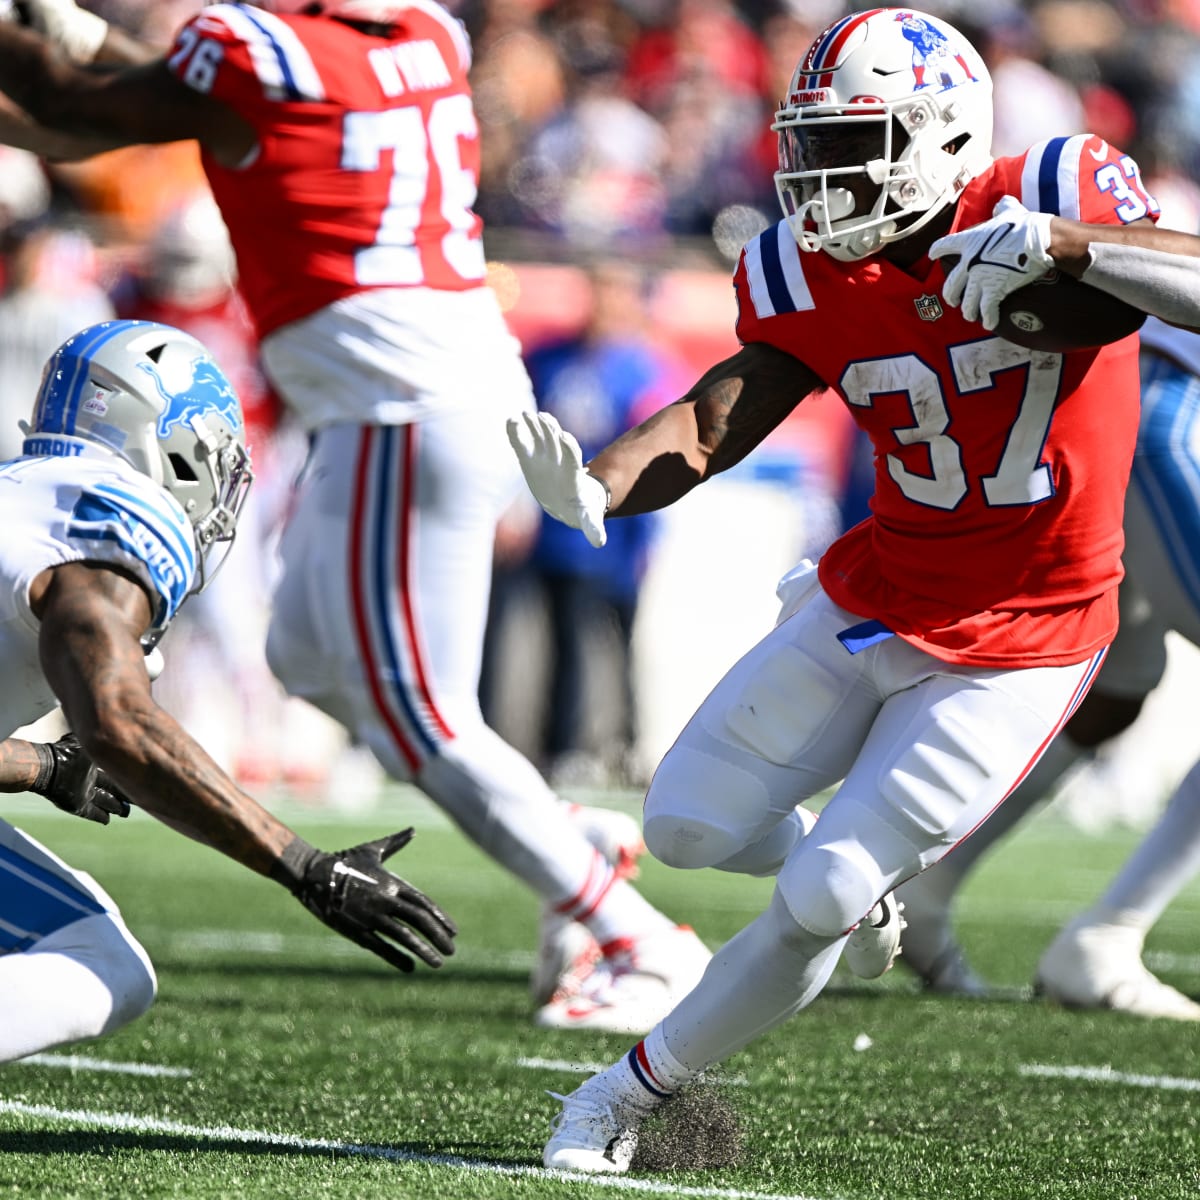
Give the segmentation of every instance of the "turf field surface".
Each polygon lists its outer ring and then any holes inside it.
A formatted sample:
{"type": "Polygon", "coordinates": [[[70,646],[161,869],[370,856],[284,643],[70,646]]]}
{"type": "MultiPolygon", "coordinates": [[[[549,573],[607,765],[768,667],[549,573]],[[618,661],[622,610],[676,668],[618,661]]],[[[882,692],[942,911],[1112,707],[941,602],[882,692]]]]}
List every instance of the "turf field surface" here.
{"type": "MultiPolygon", "coordinates": [[[[0,1191],[50,1198],[229,1197],[558,1198],[636,1195],[854,1200],[1010,1200],[1195,1200],[1200,1184],[1200,1027],[1055,1008],[1024,993],[1039,954],[1061,922],[1096,895],[1136,840],[1130,831],[1085,837],[1049,815],[1033,821],[983,865],[965,893],[958,928],[976,967],[1005,991],[1003,999],[975,1003],[928,996],[900,968],[869,984],[841,972],[813,1006],[727,1063],[712,1095],[657,1131],[650,1166],[616,1178],[565,1177],[541,1169],[540,1152],[555,1105],[546,1090],[565,1092],[627,1048],[630,1038],[537,1030],[529,1019],[527,977],[536,935],[536,905],[520,887],[465,841],[418,795],[398,788],[370,816],[336,817],[284,806],[280,815],[316,844],[333,850],[411,823],[419,835],[392,865],[443,903],[461,925],[460,951],[443,970],[404,977],[327,931],[279,888],[139,815],[103,829],[20,800],[5,815],[109,889],[157,966],[161,995],[149,1015],[110,1037],[0,1068],[0,1191]],[[694,1163],[699,1154],[725,1163],[704,1169],[661,1162],[694,1163]],[[707,1132],[696,1115],[720,1117],[707,1132]]],[[[638,886],[715,947],[759,912],[771,885],[712,873],[672,872],[651,861],[638,886]]],[[[1149,965],[1191,995],[1200,994],[1200,887],[1192,887],[1166,914],[1147,943],[1149,965]]],[[[636,797],[610,794],[600,801],[635,811],[636,797]]]]}

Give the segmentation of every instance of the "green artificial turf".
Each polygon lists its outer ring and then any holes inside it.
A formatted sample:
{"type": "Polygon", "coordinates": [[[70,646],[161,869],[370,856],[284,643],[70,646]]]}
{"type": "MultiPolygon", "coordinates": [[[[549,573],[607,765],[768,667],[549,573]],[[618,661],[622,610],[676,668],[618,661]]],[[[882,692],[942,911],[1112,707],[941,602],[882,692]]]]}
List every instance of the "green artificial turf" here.
{"type": "MultiPolygon", "coordinates": [[[[402,976],[326,931],[279,888],[139,815],[104,830],[19,800],[5,815],[107,887],[157,966],[161,995],[148,1016],[105,1039],[52,1052],[57,1064],[0,1066],[0,1193],[57,1200],[156,1197],[540,1198],[657,1195],[806,1197],[812,1200],[1025,1200],[1194,1200],[1200,1191],[1200,1027],[1101,1013],[1071,1013],[1022,996],[1041,950],[1064,919],[1095,896],[1135,841],[1128,831],[1096,837],[1076,833],[1052,815],[1031,822],[982,866],[965,893],[958,926],[974,965],[1009,998],[973,1003],[924,995],[900,967],[873,984],[839,973],[816,1004],[727,1063],[717,1082],[726,1122],[718,1136],[732,1163],[707,1169],[643,1169],[619,1179],[568,1179],[543,1171],[539,1155],[556,1105],[545,1091],[569,1091],[583,1078],[567,1064],[607,1064],[627,1048],[630,1038],[537,1030],[531,1022],[526,986],[538,916],[534,900],[411,792],[396,788],[370,816],[332,818],[290,806],[279,811],[310,840],[332,850],[413,822],[419,837],[392,864],[442,903],[461,924],[460,951],[442,971],[402,976]],[[61,1063],[68,1056],[177,1072],[146,1075],[61,1063]],[[1108,1075],[1072,1077],[1072,1068],[1108,1069],[1108,1075]]],[[[650,861],[638,886],[715,947],[760,911],[771,884],[708,872],[672,872],[650,861]]],[[[1200,888],[1192,886],[1150,935],[1149,959],[1171,983],[1200,994],[1200,888]]],[[[693,1127],[677,1123],[659,1134],[685,1160],[693,1127]]],[[[615,795],[604,802],[629,807],[635,798],[615,795]]]]}

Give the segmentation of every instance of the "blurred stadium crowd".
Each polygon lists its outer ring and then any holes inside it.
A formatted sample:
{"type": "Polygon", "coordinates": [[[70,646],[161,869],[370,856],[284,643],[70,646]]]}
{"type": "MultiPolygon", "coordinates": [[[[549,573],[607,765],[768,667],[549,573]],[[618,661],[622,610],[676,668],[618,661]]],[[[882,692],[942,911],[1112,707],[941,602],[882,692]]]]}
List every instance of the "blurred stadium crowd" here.
{"type": "MultiPolygon", "coordinates": [[[[492,282],[526,351],[541,403],[598,446],[685,388],[700,371],[734,348],[730,273],[742,243],[777,218],[771,116],[801,55],[820,29],[854,6],[815,0],[466,0],[448,5],[471,31],[483,167],[477,209],[486,223],[492,282]]],[[[368,801],[379,782],[374,766],[311,711],[280,696],[262,656],[274,537],[283,519],[287,485],[305,453],[257,368],[251,331],[238,299],[229,246],[191,143],[117,151],[80,164],[48,164],[0,147],[0,405],[0,453],[19,453],[18,424],[48,353],[74,330],[111,315],[157,319],[194,332],[221,363],[243,397],[258,476],[252,519],[230,568],[173,633],[162,699],[249,789],[285,784],[304,796],[368,801]],[[212,695],[213,673],[189,670],[188,661],[216,654],[227,667],[212,695]]],[[[639,783],[716,677],[774,620],[773,581],[804,553],[814,554],[861,511],[856,442],[840,404],[805,404],[749,462],[596,557],[578,537],[563,542],[528,505],[517,505],[498,538],[496,608],[482,689],[490,722],[564,784],[639,783]],[[745,616],[742,624],[710,637],[701,656],[683,614],[698,587],[745,616]],[[697,538],[726,541],[721,579],[696,578],[697,538]],[[773,531],[765,540],[746,539],[746,527],[773,531]]],[[[1090,130],[1135,155],[1169,226],[1200,228],[1200,3],[1195,0],[994,0],[989,5],[926,2],[921,7],[954,22],[983,52],[995,81],[995,154],[1015,153],[1042,138],[1090,130]]],[[[1108,752],[1113,803],[1129,816],[1131,788],[1156,806],[1184,768],[1189,741],[1170,728],[1171,675],[1134,735],[1141,753],[1108,752]]],[[[164,48],[198,0],[91,0],[87,7],[164,48]]],[[[1092,790],[1090,820],[1107,812],[1092,790]]],[[[1181,646],[1181,672],[1196,672],[1181,646]]]]}

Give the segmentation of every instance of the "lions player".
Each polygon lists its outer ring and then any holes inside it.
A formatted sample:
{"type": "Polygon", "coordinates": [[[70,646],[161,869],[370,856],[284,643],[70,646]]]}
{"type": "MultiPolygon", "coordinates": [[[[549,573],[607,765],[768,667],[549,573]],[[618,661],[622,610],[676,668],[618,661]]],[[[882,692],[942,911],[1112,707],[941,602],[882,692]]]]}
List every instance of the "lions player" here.
{"type": "MultiPolygon", "coordinates": [[[[887,893],[965,839],[1020,781],[1086,695],[1116,630],[1123,499],[1139,415],[1136,338],[1072,354],[1029,350],[1003,339],[938,296],[948,278],[930,252],[939,236],[989,220],[1005,195],[1019,197],[1046,220],[1053,211],[1115,229],[1150,230],[1157,211],[1131,158],[1094,135],[1051,139],[1014,158],[991,160],[991,85],[978,52],[949,24],[909,9],[872,9],[837,20],[808,49],[777,115],[783,221],[746,244],[735,276],[742,350],[709,370],[687,395],[582,464],[576,443],[544,414],[514,419],[509,432],[531,488],[547,510],[602,543],[605,517],[660,508],[743,457],[808,393],[833,386],[874,444],[876,474],[871,516],[833,543],[816,567],[787,579],[785,618],[713,689],[660,765],[646,797],[644,832],[649,850],[669,865],[776,875],[768,909],[716,953],[698,986],[626,1056],[566,1097],[543,1156],[547,1165],[594,1172],[627,1170],[641,1121],[671,1093],[809,1004],[823,988],[843,950],[871,951],[870,913],[884,918],[873,947],[881,970],[896,952],[896,913],[887,893]],[[834,795],[807,832],[794,806],[832,786],[834,795]]],[[[1014,269],[1029,264],[1024,245],[1005,248],[1014,269]]]]}
{"type": "MultiPolygon", "coordinates": [[[[410,830],[333,855],[313,848],[241,791],[153,700],[143,652],[159,640],[183,602],[212,578],[216,554],[228,552],[252,477],[238,400],[219,368],[197,340],[167,325],[116,320],[85,329],[64,343],[48,361],[21,457],[0,466],[0,656],[7,683],[0,695],[0,730],[9,733],[61,705],[74,736],[44,750],[11,739],[0,747],[4,791],[26,783],[69,810],[100,820],[133,802],[175,829],[284,884],[324,923],[403,970],[413,969],[409,951],[435,967],[453,950],[454,925],[429,900],[381,865],[412,836],[410,830]]],[[[0,821],[0,995],[4,996],[0,1062],[115,1029],[146,1011],[156,991],[151,964],[104,890],[13,826],[0,821]]]]}
{"type": "MultiPolygon", "coordinates": [[[[57,134],[100,136],[122,144],[194,138],[236,252],[240,283],[258,330],[266,374],[311,437],[311,452],[282,544],[283,569],[267,644],[268,660],[287,689],[326,711],[369,747],[392,776],[420,786],[484,850],[528,885],[543,902],[542,940],[532,984],[540,1025],[644,1032],[696,981],[711,956],[694,932],[656,910],[623,878],[622,865],[642,842],[631,818],[562,804],[527,761],[483,723],[477,693],[496,524],[519,480],[504,434],[504,418],[534,406],[530,383],[486,277],[480,221],[473,211],[479,168],[478,132],[467,80],[471,49],[462,25],[432,0],[264,0],[208,6],[183,26],[167,56],[136,70],[99,73],[72,67],[26,30],[0,28],[0,78],[14,98],[57,134]],[[587,996],[576,994],[583,976],[592,976],[587,996]]],[[[110,49],[103,21],[66,0],[34,0],[25,6],[38,26],[80,58],[110,49]]]]}
{"type": "MultiPolygon", "coordinates": [[[[1129,728],[1166,668],[1165,634],[1172,629],[1200,647],[1200,502],[1195,434],[1200,416],[1200,335],[1152,318],[1141,330],[1142,411],[1125,516],[1125,578],[1120,589],[1120,628],[1093,690],[1027,779],[962,849],[897,891],[906,906],[905,960],[933,990],[970,995],[986,995],[987,987],[970,969],[950,928],[954,897],[976,862],[1054,789],[1063,776],[1097,746],[1129,728]]],[[[1185,777],[1151,830],[1097,902],[1062,929],[1038,963],[1034,986],[1049,997],[1075,1007],[1107,1007],[1145,1017],[1199,1021],[1200,1004],[1150,973],[1141,960],[1144,937],[1179,891],[1200,872],[1200,762],[1185,777]]],[[[1192,314],[1181,308],[1174,315],[1200,325],[1200,304],[1192,314]]],[[[1141,287],[1145,263],[1136,268],[1141,287]]]]}

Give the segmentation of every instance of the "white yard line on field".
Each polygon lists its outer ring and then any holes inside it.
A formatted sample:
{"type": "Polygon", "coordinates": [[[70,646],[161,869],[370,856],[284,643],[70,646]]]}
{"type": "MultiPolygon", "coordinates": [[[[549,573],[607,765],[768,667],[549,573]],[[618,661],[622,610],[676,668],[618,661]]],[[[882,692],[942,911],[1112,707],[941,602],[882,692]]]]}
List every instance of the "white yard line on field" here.
{"type": "Polygon", "coordinates": [[[189,1078],[193,1073],[190,1069],[151,1064],[114,1061],[75,1055],[33,1054],[17,1061],[17,1065],[29,1065],[145,1076],[189,1078]]]}
{"type": "Polygon", "coordinates": [[[127,1113],[61,1109],[12,1101],[0,1101],[0,1114],[9,1113],[112,1130],[163,1133],[226,1142],[275,1146],[285,1150],[318,1151],[349,1157],[360,1157],[444,1167],[476,1173],[510,1176],[531,1176],[589,1183],[593,1186],[657,1195],[708,1198],[715,1200],[817,1200],[808,1196],[771,1194],[734,1189],[677,1186],[658,1181],[548,1170],[537,1167],[472,1160],[456,1156],[425,1154],[388,1146],[312,1138],[225,1126],[199,1126],[127,1113]]]}
{"type": "Polygon", "coordinates": [[[1200,1079],[1183,1077],[1158,1076],[1116,1071],[1106,1066],[1061,1066],[1035,1063],[1019,1065],[1018,1072],[1023,1075],[1053,1078],[1076,1079],[1092,1082],[1111,1083],[1165,1090],[1200,1091],[1200,1079]]]}

